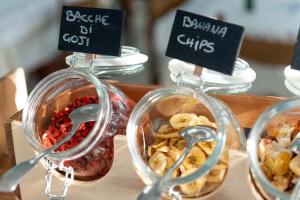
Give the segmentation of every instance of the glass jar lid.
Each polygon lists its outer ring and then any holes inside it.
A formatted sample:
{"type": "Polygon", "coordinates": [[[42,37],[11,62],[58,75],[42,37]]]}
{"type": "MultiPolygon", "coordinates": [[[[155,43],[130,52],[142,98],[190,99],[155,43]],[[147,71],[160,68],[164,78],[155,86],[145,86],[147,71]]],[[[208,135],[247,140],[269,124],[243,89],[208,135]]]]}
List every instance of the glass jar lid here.
{"type": "Polygon", "coordinates": [[[300,96],[300,71],[293,69],[292,70],[290,66],[287,66],[284,71],[285,81],[284,83],[287,89],[294,94],[298,96],[300,96]]]}
{"type": "Polygon", "coordinates": [[[234,70],[232,76],[227,75],[214,71],[204,68],[203,69],[201,76],[194,75],[195,65],[190,63],[184,62],[176,59],[172,59],[169,63],[169,69],[171,73],[170,76],[173,82],[177,82],[180,73],[183,73],[181,77],[181,81],[185,84],[191,85],[196,87],[200,87],[203,84],[204,91],[208,91],[211,93],[223,93],[225,94],[247,92],[251,88],[252,84],[256,78],[256,74],[254,70],[250,68],[248,63],[242,59],[238,58],[235,63],[234,70]]]}
{"type": "Polygon", "coordinates": [[[141,53],[140,53],[139,49],[132,47],[126,46],[122,46],[121,55],[120,57],[101,55],[96,55],[95,59],[92,60],[92,62],[86,59],[86,54],[84,53],[74,52],[73,54],[66,57],[66,63],[71,66],[72,64],[76,68],[86,69],[90,69],[92,65],[92,70],[95,75],[105,77],[125,75],[138,73],[144,69],[144,63],[146,63],[149,57],[141,53]]]}

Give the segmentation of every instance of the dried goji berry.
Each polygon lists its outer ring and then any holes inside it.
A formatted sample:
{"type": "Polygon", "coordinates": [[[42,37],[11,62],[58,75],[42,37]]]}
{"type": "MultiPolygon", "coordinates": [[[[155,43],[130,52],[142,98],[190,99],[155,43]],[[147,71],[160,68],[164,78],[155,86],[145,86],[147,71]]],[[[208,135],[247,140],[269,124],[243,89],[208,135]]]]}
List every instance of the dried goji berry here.
{"type": "MultiPolygon", "coordinates": [[[[113,137],[116,135],[125,135],[126,127],[129,116],[135,104],[131,99],[127,99],[124,101],[124,97],[109,91],[109,94],[113,115],[105,134],[103,135],[98,144],[92,151],[81,157],[74,160],[68,160],[64,162],[64,166],[73,166],[75,173],[75,178],[82,180],[93,180],[103,176],[110,170],[113,160],[113,137]]],[[[72,127],[72,123],[68,116],[72,111],[81,106],[91,104],[100,103],[98,97],[94,96],[85,96],[80,98],[76,98],[71,104],[59,111],[54,111],[49,124],[47,128],[41,133],[40,137],[43,144],[46,149],[49,148],[65,137],[70,131],[72,127]]],[[[56,152],[65,151],[70,149],[82,142],[87,136],[93,128],[96,122],[87,122],[80,125],[74,136],[67,142],[56,149],[56,152]]]]}

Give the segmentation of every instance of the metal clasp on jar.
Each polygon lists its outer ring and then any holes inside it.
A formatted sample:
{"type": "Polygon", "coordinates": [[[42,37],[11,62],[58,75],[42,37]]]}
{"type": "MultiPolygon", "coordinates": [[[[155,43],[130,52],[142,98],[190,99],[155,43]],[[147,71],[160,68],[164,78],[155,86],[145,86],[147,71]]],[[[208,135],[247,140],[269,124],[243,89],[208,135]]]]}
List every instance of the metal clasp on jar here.
{"type": "Polygon", "coordinates": [[[74,179],[74,169],[71,167],[65,167],[63,163],[64,163],[64,160],[60,162],[60,163],[58,166],[46,159],[45,158],[45,163],[47,170],[46,174],[45,175],[46,186],[45,190],[45,194],[49,199],[54,200],[64,200],[66,196],[69,186],[73,183],[74,179]],[[61,195],[52,194],[51,190],[52,186],[52,180],[53,174],[56,169],[58,169],[63,172],[65,173],[65,177],[61,195]]]}

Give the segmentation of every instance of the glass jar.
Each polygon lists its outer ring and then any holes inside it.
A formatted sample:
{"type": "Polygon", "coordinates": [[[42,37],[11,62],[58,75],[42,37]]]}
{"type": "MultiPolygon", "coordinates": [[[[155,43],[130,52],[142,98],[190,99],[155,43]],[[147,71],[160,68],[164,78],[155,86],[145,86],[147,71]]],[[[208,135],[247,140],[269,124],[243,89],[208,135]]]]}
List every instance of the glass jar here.
{"type": "Polygon", "coordinates": [[[299,135],[300,129],[300,98],[293,98],[281,102],[269,108],[258,118],[251,131],[247,143],[247,148],[250,165],[252,181],[257,192],[265,199],[279,199],[286,200],[291,199],[292,194],[300,175],[298,171],[300,168],[299,162],[300,156],[289,148],[290,144],[296,140],[299,135]]]}
{"type": "Polygon", "coordinates": [[[300,96],[300,71],[293,69],[292,70],[290,66],[287,66],[284,71],[285,80],[284,83],[287,89],[292,93],[298,96],[300,96]]]}
{"type": "Polygon", "coordinates": [[[227,75],[211,70],[204,68],[203,69],[201,76],[194,75],[195,65],[175,59],[172,59],[169,63],[170,76],[173,82],[177,83],[178,74],[184,72],[184,74],[182,78],[182,82],[190,87],[194,87],[198,88],[202,84],[203,91],[211,93],[228,94],[240,93],[248,91],[252,87],[252,83],[256,80],[256,74],[254,70],[250,68],[248,63],[242,59],[238,58],[235,63],[234,70],[232,76],[227,75]]]}
{"type": "Polygon", "coordinates": [[[158,181],[160,177],[168,170],[180,155],[186,146],[186,142],[178,136],[178,131],[186,127],[197,125],[202,125],[207,126],[215,130],[216,134],[216,140],[208,142],[201,142],[193,147],[188,157],[172,176],[172,179],[168,181],[166,190],[164,194],[166,197],[170,191],[179,191],[182,196],[187,197],[197,197],[206,195],[216,190],[223,182],[226,176],[228,168],[228,150],[231,148],[243,148],[245,143],[245,136],[234,115],[221,101],[209,96],[197,89],[190,87],[186,87],[179,84],[177,86],[160,88],[147,93],[137,104],[133,110],[128,123],[127,130],[127,135],[128,145],[132,159],[137,172],[145,184],[149,185],[158,181]],[[197,181],[193,184],[188,184],[192,181],[197,181]]]}
{"type": "Polygon", "coordinates": [[[71,166],[74,170],[75,179],[80,180],[95,180],[105,175],[111,167],[113,159],[113,136],[120,134],[125,135],[126,124],[132,109],[135,104],[132,100],[128,99],[121,91],[109,84],[100,80],[91,74],[83,71],[71,69],[64,69],[56,72],[48,76],[40,82],[31,93],[25,106],[23,112],[22,121],[26,137],[35,150],[40,153],[53,145],[67,134],[71,127],[70,120],[67,120],[69,113],[76,108],[91,103],[99,104],[100,110],[96,123],[85,123],[86,127],[81,127],[80,136],[76,134],[71,142],[76,142],[77,144],[64,147],[66,150],[61,149],[47,156],[50,161],[58,165],[62,160],[66,167],[71,166]],[[83,130],[88,129],[88,131],[83,130]]]}
{"type": "Polygon", "coordinates": [[[144,64],[147,60],[147,56],[140,54],[138,50],[132,47],[123,47],[121,57],[102,56],[96,55],[95,59],[87,59],[88,55],[81,53],[75,53],[65,59],[70,63],[70,68],[57,71],[49,75],[39,82],[30,94],[23,111],[22,121],[26,137],[28,141],[36,152],[39,153],[52,146],[68,134],[72,127],[72,123],[68,115],[76,108],[89,104],[99,104],[99,112],[96,122],[86,122],[81,125],[74,136],[67,142],[59,147],[54,153],[48,154],[45,158],[44,166],[48,169],[46,176],[46,196],[58,198],[50,193],[51,177],[57,171],[65,175],[65,184],[69,186],[72,178],[81,181],[90,181],[98,179],[104,176],[111,168],[114,156],[113,147],[113,137],[116,135],[125,135],[125,132],[128,120],[135,103],[117,88],[102,79],[104,77],[140,72],[144,68],[144,64]],[[136,54],[136,60],[131,56],[136,54]]]}

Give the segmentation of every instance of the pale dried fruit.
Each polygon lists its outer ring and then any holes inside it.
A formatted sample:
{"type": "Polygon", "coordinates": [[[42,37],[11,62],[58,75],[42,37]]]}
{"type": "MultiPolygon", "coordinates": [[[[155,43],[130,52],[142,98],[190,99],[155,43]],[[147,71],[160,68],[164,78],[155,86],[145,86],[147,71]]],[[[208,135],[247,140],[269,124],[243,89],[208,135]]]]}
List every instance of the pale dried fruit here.
{"type": "MultiPolygon", "coordinates": [[[[199,194],[204,186],[206,182],[206,178],[204,177],[202,177],[190,183],[184,184],[183,184],[179,186],[182,192],[187,195],[190,196],[195,196],[199,194]]],[[[192,168],[188,170],[181,174],[181,177],[183,177],[191,174],[197,170],[197,168],[192,168]]]]}
{"type": "Polygon", "coordinates": [[[259,159],[263,161],[265,158],[265,157],[266,151],[265,153],[266,145],[273,143],[272,142],[272,140],[270,139],[266,139],[264,138],[260,140],[258,147],[258,153],[259,159]]]}
{"type": "Polygon", "coordinates": [[[284,191],[288,188],[289,182],[289,181],[286,177],[277,175],[273,177],[273,181],[271,182],[273,186],[274,185],[278,190],[282,191],[284,191]]]}
{"type": "Polygon", "coordinates": [[[194,146],[187,157],[183,162],[183,166],[188,170],[192,168],[197,168],[204,164],[206,160],[206,157],[202,150],[197,146],[194,146]]]}
{"type": "Polygon", "coordinates": [[[300,176],[300,155],[297,155],[297,156],[293,158],[289,164],[289,166],[290,170],[298,176],[300,176]]]}
{"type": "Polygon", "coordinates": [[[278,144],[280,147],[287,148],[289,145],[291,141],[292,140],[288,137],[282,137],[284,138],[279,138],[278,140],[278,144]]]}
{"type": "Polygon", "coordinates": [[[261,164],[262,171],[263,171],[265,175],[268,180],[272,180],[273,175],[271,170],[267,165],[263,164],[261,164]]]}
{"type": "Polygon", "coordinates": [[[272,143],[270,144],[265,145],[264,157],[266,158],[268,157],[272,157],[270,158],[275,159],[278,155],[281,152],[285,152],[291,156],[292,154],[291,150],[281,147],[276,141],[272,141],[272,143]]]}
{"type": "Polygon", "coordinates": [[[281,138],[291,138],[291,134],[294,129],[295,128],[288,125],[289,124],[284,124],[283,126],[279,128],[279,131],[277,136],[276,137],[277,141],[278,140],[281,138]]]}
{"type": "Polygon", "coordinates": [[[177,114],[171,117],[169,121],[171,125],[174,129],[179,130],[183,128],[190,127],[190,126],[199,125],[199,120],[196,114],[192,113],[179,113],[181,114],[177,114]]]}
{"type": "Polygon", "coordinates": [[[288,171],[289,167],[290,157],[289,153],[285,152],[279,152],[277,156],[273,159],[269,157],[264,161],[264,163],[272,172],[272,174],[282,176],[288,171]]]}
{"type": "Polygon", "coordinates": [[[165,173],[165,169],[167,168],[168,161],[167,157],[164,153],[160,152],[156,152],[150,157],[149,161],[149,165],[152,170],[157,174],[161,176],[165,173]]]}

